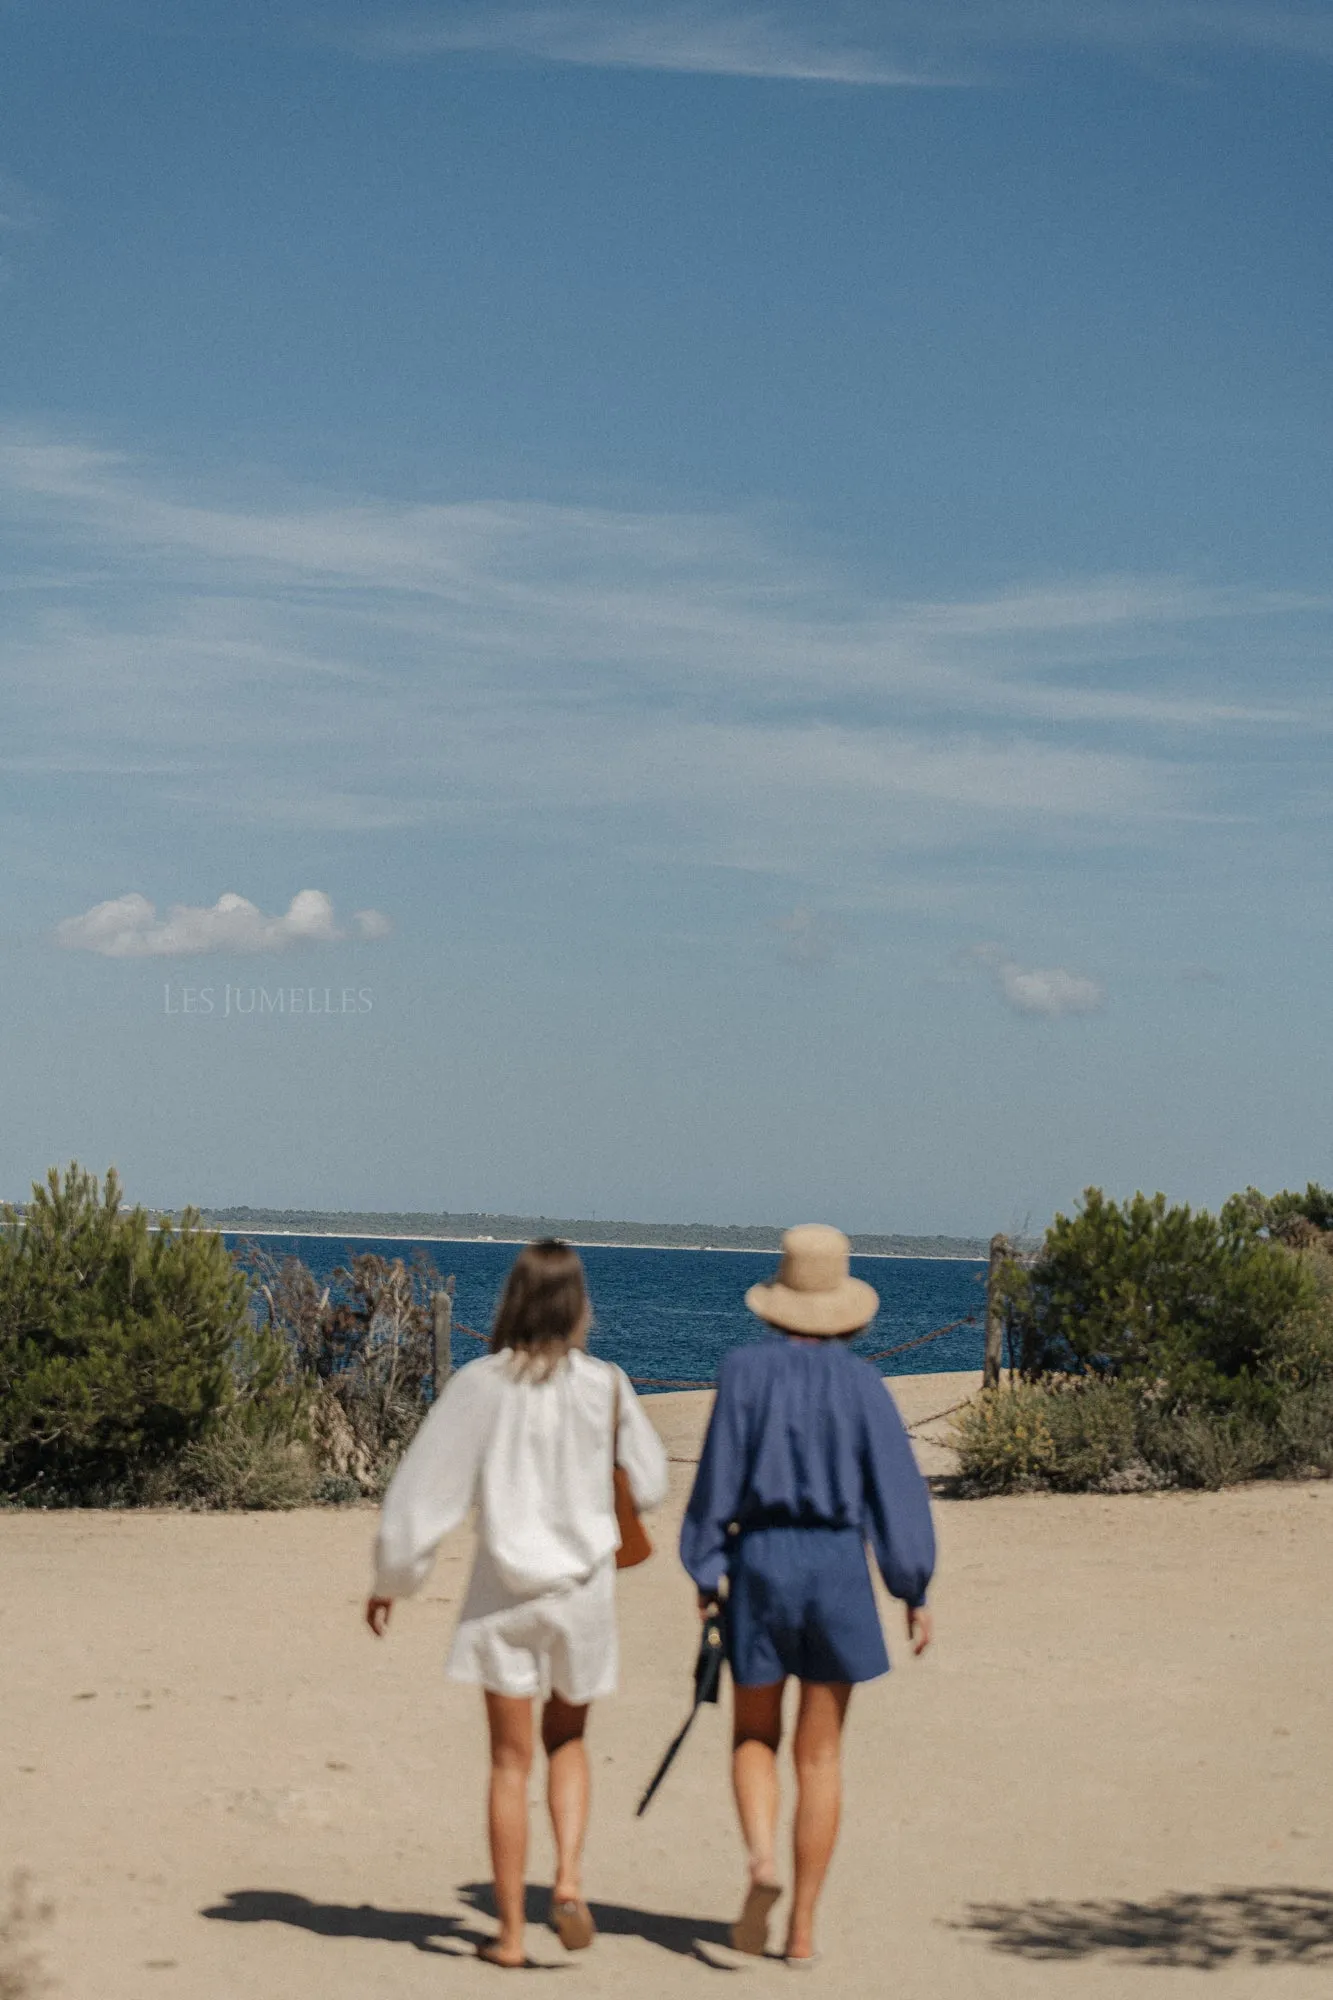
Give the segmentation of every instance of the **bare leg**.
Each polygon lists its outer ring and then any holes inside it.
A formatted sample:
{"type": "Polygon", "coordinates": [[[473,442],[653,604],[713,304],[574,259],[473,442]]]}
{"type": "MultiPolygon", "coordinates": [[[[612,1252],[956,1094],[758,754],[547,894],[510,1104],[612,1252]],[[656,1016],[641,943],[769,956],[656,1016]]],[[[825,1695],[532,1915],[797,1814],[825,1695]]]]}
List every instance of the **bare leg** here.
{"type": "Polygon", "coordinates": [[[556,1849],[556,1868],[553,1894],[558,1903],[582,1898],[581,1875],[582,1850],[589,1816],[590,1780],[584,1733],[589,1712],[588,1705],[575,1706],[552,1694],[542,1713],[542,1738],[548,1761],[548,1802],[556,1849]]]}
{"type": "Polygon", "coordinates": [[[797,1796],[794,1830],[794,1885],[786,1952],[791,1958],[813,1957],[814,1910],[829,1866],[837,1836],[841,1802],[840,1741],[851,1688],[845,1684],[802,1683],[794,1744],[797,1796]]]}
{"type": "Polygon", "coordinates": [[[757,1687],[734,1687],[733,1787],[753,1885],[770,1885],[776,1881],[775,1848],[779,1803],[777,1756],[781,1735],[781,1705],[784,1682],[757,1687]]]}
{"type": "Polygon", "coordinates": [[[525,1963],[525,1870],[528,1830],[527,1788],[533,1753],[532,1700],[485,1693],[491,1744],[491,1766],[489,1800],[489,1832],[500,1933],[494,1944],[483,1949],[483,1954],[495,1963],[512,1967],[525,1963]]]}
{"type": "Polygon", "coordinates": [[[775,1848],[779,1795],[776,1755],[781,1735],[781,1706],[784,1682],[758,1687],[734,1687],[733,1787],[749,1862],[749,1883],[740,1914],[729,1933],[733,1949],[758,1956],[767,1954],[769,1917],[782,1892],[776,1883],[775,1848]]]}

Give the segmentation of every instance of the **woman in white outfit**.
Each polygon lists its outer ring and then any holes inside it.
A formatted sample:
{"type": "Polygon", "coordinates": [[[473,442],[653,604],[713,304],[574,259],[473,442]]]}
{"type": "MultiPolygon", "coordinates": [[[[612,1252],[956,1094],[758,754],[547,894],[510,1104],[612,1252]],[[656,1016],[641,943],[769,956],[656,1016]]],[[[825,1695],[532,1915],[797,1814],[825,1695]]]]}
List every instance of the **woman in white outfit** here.
{"type": "Polygon", "coordinates": [[[375,1550],[375,1582],[365,1616],[376,1636],[383,1636],[393,1601],[422,1587],[441,1539],[477,1507],[478,1551],[449,1659],[449,1675],[484,1689],[491,1744],[489,1827],[500,1932],[480,1956],[506,1968],[524,1964],[524,1875],[528,1832],[527,1785],[533,1754],[533,1698],[542,1698],[541,1734],[548,1761],[548,1798],[557,1854],[551,1921],[568,1950],[591,1944],[594,1928],[581,1886],[581,1858],[589,1805],[589,1773],[583,1738],[590,1703],[616,1688],[618,1660],[614,1586],[617,1533],[612,1462],[624,1467],[638,1509],[659,1505],[668,1490],[666,1453],[624,1373],[584,1351],[591,1317],[580,1259],[568,1245],[548,1239],[525,1247],[510,1271],[494,1323],[489,1354],[458,1371],[429,1413],[395,1473],[385,1498],[375,1550]]]}

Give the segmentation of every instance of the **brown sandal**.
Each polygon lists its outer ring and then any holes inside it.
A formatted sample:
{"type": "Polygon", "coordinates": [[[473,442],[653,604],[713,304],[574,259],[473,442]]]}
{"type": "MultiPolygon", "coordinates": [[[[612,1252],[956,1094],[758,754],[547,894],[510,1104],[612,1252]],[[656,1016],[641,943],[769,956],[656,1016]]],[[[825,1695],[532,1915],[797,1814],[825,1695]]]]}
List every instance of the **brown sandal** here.
{"type": "Polygon", "coordinates": [[[596,1935],[596,1927],[588,1906],[582,1899],[570,1899],[558,1902],[552,1899],[550,1922],[564,1948],[571,1952],[588,1948],[596,1935]]]}
{"type": "Polygon", "coordinates": [[[769,1919],[773,1909],[783,1894],[781,1887],[774,1884],[752,1884],[747,1893],[740,1917],[731,1927],[730,1940],[733,1950],[750,1955],[763,1956],[767,1953],[769,1919]]]}

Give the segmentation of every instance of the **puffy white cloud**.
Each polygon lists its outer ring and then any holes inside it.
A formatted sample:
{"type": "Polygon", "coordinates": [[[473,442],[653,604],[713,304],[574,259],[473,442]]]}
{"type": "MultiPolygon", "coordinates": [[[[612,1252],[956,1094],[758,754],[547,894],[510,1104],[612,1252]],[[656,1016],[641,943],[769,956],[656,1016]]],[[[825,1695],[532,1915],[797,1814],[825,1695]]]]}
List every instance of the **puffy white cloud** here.
{"type": "MultiPolygon", "coordinates": [[[[84,913],[62,920],[55,928],[55,941],[64,948],[119,958],[193,956],[213,952],[275,952],[294,944],[338,942],[347,934],[337,925],[331,900],[322,890],[306,889],[296,893],[283,916],[267,916],[251,901],[233,892],[224,893],[213,906],[172,905],[163,919],[149,900],[136,892],[104,901],[84,913]]],[[[358,911],[354,920],[360,935],[371,939],[386,936],[391,925],[377,910],[358,911]]]]}
{"type": "Polygon", "coordinates": [[[1072,973],[1062,967],[1046,968],[1021,966],[998,946],[984,945],[976,948],[975,955],[991,974],[1003,998],[1015,1011],[1054,1019],[1069,1014],[1090,1013],[1100,1010],[1105,993],[1100,984],[1087,976],[1072,973]]]}

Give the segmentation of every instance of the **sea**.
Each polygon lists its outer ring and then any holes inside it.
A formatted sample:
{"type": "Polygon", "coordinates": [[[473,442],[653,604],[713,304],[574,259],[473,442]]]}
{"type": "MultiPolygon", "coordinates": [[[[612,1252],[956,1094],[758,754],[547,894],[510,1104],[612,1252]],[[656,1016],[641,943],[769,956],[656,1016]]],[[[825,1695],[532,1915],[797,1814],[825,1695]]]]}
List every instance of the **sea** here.
{"type": "MultiPolygon", "coordinates": [[[[748,1286],[775,1273],[775,1253],[618,1247],[581,1247],[594,1314],[590,1351],[619,1364],[646,1394],[712,1384],[722,1357],[732,1346],[766,1336],[742,1303],[748,1286]]],[[[986,1264],[980,1260],[854,1256],[851,1270],[873,1286],[882,1300],[877,1318],[853,1345],[886,1375],[980,1369],[983,1355],[986,1264]]],[[[457,1368],[483,1350],[466,1328],[487,1333],[507,1270],[520,1246],[515,1243],[261,1234],[250,1238],[229,1232],[225,1238],[234,1250],[250,1240],[275,1257],[296,1256],[326,1283],[360,1251],[409,1260],[418,1250],[432,1261],[441,1278],[456,1277],[452,1360],[457,1368]]]]}

